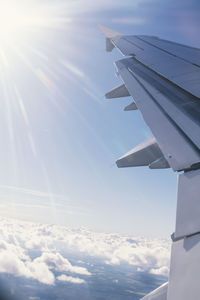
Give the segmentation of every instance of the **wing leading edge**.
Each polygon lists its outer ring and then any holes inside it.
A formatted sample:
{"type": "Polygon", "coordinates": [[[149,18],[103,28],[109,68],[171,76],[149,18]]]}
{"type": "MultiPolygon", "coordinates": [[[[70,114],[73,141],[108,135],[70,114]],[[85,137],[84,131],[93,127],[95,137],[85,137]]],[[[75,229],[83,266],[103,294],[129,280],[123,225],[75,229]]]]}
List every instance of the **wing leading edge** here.
{"type": "Polygon", "coordinates": [[[134,110],[139,109],[146,123],[152,131],[154,137],[138,146],[117,160],[118,167],[149,166],[150,169],[171,167],[176,172],[184,171],[178,177],[178,197],[176,227],[172,238],[173,242],[171,256],[171,263],[169,279],[169,284],[163,286],[143,298],[147,300],[177,300],[198,299],[200,292],[200,287],[196,279],[200,277],[200,267],[194,263],[200,259],[200,224],[199,220],[200,210],[199,202],[200,198],[200,101],[200,49],[194,48],[149,36],[126,36],[102,26],[100,26],[106,37],[107,51],[111,51],[114,47],[118,48],[123,55],[128,57],[114,63],[123,82],[123,84],[105,95],[110,98],[133,96],[134,101],[124,110],[134,110]],[[185,271],[185,277],[181,276],[185,271]]]}

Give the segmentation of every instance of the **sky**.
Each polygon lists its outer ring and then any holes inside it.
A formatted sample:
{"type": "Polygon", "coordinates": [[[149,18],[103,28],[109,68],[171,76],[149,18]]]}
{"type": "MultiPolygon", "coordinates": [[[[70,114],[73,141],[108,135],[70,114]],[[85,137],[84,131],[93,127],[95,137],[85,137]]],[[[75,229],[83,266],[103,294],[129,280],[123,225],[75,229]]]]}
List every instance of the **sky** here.
{"type": "Polygon", "coordinates": [[[115,74],[114,62],[122,58],[115,48],[112,53],[106,53],[104,36],[96,25],[100,23],[124,34],[144,34],[151,35],[200,48],[199,32],[199,14],[200,6],[198,1],[170,0],[103,1],[95,2],[91,0],[58,1],[19,1],[0,2],[1,11],[0,16],[0,131],[1,142],[0,155],[0,205],[1,217],[11,217],[16,219],[76,227],[85,227],[95,231],[116,232],[153,237],[169,237],[174,229],[177,187],[177,175],[170,170],[150,170],[146,168],[136,168],[118,169],[115,160],[149,137],[151,133],[145,124],[139,112],[124,112],[123,108],[132,101],[128,98],[124,99],[106,100],[103,95],[122,81],[115,74]]]}

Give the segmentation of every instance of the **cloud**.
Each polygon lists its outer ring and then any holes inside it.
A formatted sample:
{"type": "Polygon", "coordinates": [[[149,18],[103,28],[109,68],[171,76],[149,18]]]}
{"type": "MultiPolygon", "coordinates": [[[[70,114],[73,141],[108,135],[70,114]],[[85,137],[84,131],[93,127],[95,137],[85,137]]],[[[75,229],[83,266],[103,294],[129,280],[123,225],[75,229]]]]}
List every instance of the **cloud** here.
{"type": "Polygon", "coordinates": [[[31,223],[22,222],[14,220],[5,219],[1,219],[2,224],[0,232],[0,273],[6,273],[27,278],[35,279],[44,284],[53,285],[55,282],[55,276],[53,271],[62,272],[68,272],[86,276],[92,275],[86,268],[72,265],[70,262],[59,253],[54,251],[52,236],[52,230],[54,227],[31,223]],[[39,250],[39,255],[34,259],[32,259],[29,253],[30,248],[32,250],[39,250]],[[34,236],[34,240],[30,244],[30,235],[34,236]]]}
{"type": "Polygon", "coordinates": [[[101,259],[104,263],[112,265],[119,265],[124,263],[138,267],[138,271],[148,272],[151,274],[168,276],[169,264],[170,244],[168,240],[158,239],[148,239],[141,237],[126,236],[117,234],[94,232],[84,228],[77,229],[73,229],[63,226],[27,222],[4,218],[0,218],[1,225],[0,234],[0,272],[37,280],[42,283],[51,285],[55,284],[56,280],[77,283],[83,283],[87,277],[93,275],[83,265],[79,266],[80,262],[72,263],[67,257],[69,253],[73,253],[84,261],[84,255],[101,259]],[[80,275],[73,278],[73,274],[80,275]],[[33,258],[30,253],[35,253],[33,258]]]}
{"type": "Polygon", "coordinates": [[[168,267],[164,266],[163,267],[156,269],[151,269],[149,273],[157,275],[161,275],[168,276],[168,271],[169,273],[168,267]]]}
{"type": "MultiPolygon", "coordinates": [[[[39,263],[35,260],[31,261],[29,257],[29,256],[24,255],[20,255],[20,252],[16,251],[12,252],[13,247],[11,244],[9,248],[9,246],[5,249],[1,248],[0,253],[0,273],[6,273],[11,274],[15,276],[20,276],[28,278],[32,278],[37,280],[45,284],[54,284],[55,278],[53,273],[49,270],[48,266],[44,263],[39,263]]],[[[21,249],[22,251],[23,253],[23,249],[21,249]]]]}
{"type": "Polygon", "coordinates": [[[80,278],[75,277],[67,276],[63,274],[63,275],[58,276],[57,279],[58,280],[64,282],[78,283],[77,284],[85,283],[85,280],[84,280],[80,278]]]}
{"type": "Polygon", "coordinates": [[[76,266],[72,266],[70,262],[59,253],[50,253],[46,252],[48,253],[44,253],[38,258],[36,260],[37,263],[44,263],[50,267],[48,268],[52,268],[59,272],[61,272],[65,271],[66,272],[70,272],[85,275],[91,275],[91,273],[85,268],[76,266]]]}
{"type": "Polygon", "coordinates": [[[34,261],[26,263],[27,268],[30,272],[26,277],[35,279],[42,283],[51,285],[54,284],[55,280],[55,278],[54,274],[50,271],[48,267],[45,263],[40,263],[36,261],[38,260],[34,260],[34,261]]]}

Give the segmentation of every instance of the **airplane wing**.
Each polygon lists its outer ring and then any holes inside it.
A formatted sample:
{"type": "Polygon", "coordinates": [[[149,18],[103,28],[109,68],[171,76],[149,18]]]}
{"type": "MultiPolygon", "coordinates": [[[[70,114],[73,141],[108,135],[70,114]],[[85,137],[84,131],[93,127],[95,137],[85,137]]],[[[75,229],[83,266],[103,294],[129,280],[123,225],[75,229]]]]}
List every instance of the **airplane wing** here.
{"type": "Polygon", "coordinates": [[[151,169],[166,168],[171,167],[178,175],[178,194],[176,226],[172,239],[171,265],[168,285],[163,288],[148,295],[143,299],[168,300],[175,300],[198,299],[200,294],[200,286],[195,279],[200,277],[200,265],[194,263],[200,260],[200,164],[200,49],[194,48],[151,36],[126,36],[100,25],[101,29],[106,37],[106,50],[111,51],[115,47],[126,57],[114,63],[123,82],[120,86],[113,89],[106,94],[106,99],[131,96],[135,100],[123,110],[127,111],[139,109],[146,123],[152,131],[153,137],[135,148],[117,160],[117,167],[147,166],[151,169]]]}

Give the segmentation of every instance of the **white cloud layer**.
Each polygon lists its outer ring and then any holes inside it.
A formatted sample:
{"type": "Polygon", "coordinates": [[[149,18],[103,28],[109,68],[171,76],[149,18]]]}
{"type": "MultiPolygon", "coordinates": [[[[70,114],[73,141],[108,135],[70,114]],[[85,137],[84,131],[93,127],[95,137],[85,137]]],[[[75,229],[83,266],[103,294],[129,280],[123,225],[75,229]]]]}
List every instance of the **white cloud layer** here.
{"type": "Polygon", "coordinates": [[[166,240],[156,239],[148,239],[137,237],[124,236],[117,234],[99,233],[90,231],[83,228],[74,230],[63,226],[24,222],[11,219],[0,218],[1,225],[0,234],[0,272],[5,272],[17,276],[21,276],[35,279],[45,284],[54,284],[56,280],[74,283],[84,283],[86,277],[92,275],[85,267],[81,267],[77,265],[72,265],[66,257],[67,253],[71,252],[76,254],[87,255],[100,258],[107,264],[116,265],[123,263],[127,263],[138,267],[138,271],[143,271],[155,274],[168,276],[170,242],[166,240]],[[30,253],[34,251],[37,252],[37,257],[31,258],[30,253]],[[55,279],[54,270],[58,274],[55,279]],[[85,278],[83,279],[76,276],[78,275],[85,278]],[[73,273],[77,275],[72,277],[73,273]]]}

